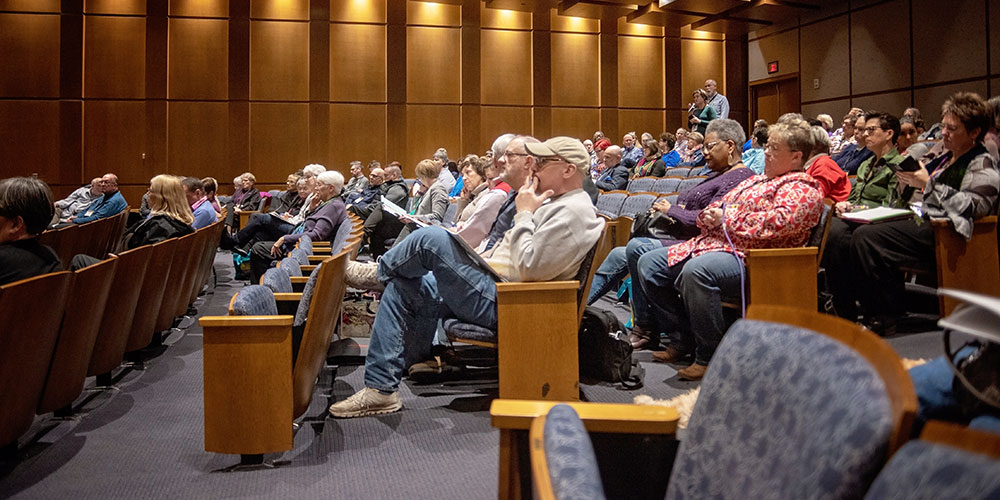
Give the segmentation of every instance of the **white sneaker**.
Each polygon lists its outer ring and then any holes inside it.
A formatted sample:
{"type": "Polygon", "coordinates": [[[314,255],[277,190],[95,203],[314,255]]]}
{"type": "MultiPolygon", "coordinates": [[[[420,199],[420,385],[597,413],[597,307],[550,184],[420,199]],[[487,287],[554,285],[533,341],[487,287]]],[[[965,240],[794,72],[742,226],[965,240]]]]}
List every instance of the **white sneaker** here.
{"type": "Polygon", "coordinates": [[[335,418],[348,418],[391,413],[400,410],[402,406],[398,391],[387,395],[375,389],[366,387],[346,399],[330,406],[329,413],[335,418]]]}
{"type": "Polygon", "coordinates": [[[366,262],[348,261],[345,273],[345,281],[348,286],[352,288],[364,290],[380,291],[384,290],[384,286],[377,280],[377,272],[378,264],[375,262],[366,262]]]}

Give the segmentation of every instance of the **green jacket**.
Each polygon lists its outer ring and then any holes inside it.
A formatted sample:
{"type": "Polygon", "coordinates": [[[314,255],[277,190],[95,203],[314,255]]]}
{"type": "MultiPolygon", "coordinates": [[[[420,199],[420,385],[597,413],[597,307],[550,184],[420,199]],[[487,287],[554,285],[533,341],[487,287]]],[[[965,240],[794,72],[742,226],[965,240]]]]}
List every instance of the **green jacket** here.
{"type": "Polygon", "coordinates": [[[856,182],[849,195],[847,201],[854,205],[862,205],[872,208],[896,203],[899,197],[895,195],[898,181],[894,173],[886,164],[899,165],[905,157],[899,154],[894,146],[890,151],[880,158],[873,156],[861,164],[857,171],[856,182]]]}

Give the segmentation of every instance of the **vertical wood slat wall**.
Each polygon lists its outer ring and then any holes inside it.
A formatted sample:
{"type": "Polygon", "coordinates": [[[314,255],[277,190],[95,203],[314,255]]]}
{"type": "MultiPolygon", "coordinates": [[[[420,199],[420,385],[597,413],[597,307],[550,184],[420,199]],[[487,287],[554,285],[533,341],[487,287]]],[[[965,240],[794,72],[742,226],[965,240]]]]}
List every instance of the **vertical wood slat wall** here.
{"type": "MultiPolygon", "coordinates": [[[[107,171],[119,174],[126,199],[136,206],[151,176],[160,173],[217,177],[223,194],[231,190],[231,178],[250,169],[263,185],[280,186],[288,173],[314,161],[345,172],[349,160],[401,161],[408,176],[416,162],[443,146],[453,155],[484,152],[497,134],[504,132],[587,137],[599,128],[614,139],[629,130],[657,133],[683,125],[691,82],[710,77],[739,81],[740,56],[701,60],[688,71],[681,33],[611,18],[596,20],[486,9],[479,0],[452,5],[400,0],[214,0],[145,1],[141,0],[0,0],[0,117],[0,177],[38,173],[61,196],[107,171]]],[[[724,41],[719,37],[707,41],[721,48],[724,41]]]]}

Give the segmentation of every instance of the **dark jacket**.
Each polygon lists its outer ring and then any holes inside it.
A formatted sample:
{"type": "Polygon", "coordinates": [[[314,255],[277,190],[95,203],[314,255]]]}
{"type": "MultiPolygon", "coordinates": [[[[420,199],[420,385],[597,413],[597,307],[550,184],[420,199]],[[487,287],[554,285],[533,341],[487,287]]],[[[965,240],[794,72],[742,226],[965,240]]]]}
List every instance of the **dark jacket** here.
{"type": "Polygon", "coordinates": [[[283,191],[276,196],[273,196],[269,211],[282,214],[287,212],[292,215],[297,215],[303,204],[304,199],[299,196],[297,192],[283,191]]]}
{"type": "Polygon", "coordinates": [[[596,182],[596,186],[600,189],[605,191],[618,190],[623,190],[627,188],[629,177],[629,169],[620,164],[613,168],[604,172],[596,182]]]}
{"type": "Polygon", "coordinates": [[[40,244],[38,237],[9,242],[0,244],[0,285],[32,277],[62,270],[61,262],[52,249],[47,246],[40,244]]]}
{"type": "Polygon", "coordinates": [[[122,242],[127,250],[145,245],[152,244],[193,233],[194,229],[186,223],[163,214],[157,214],[145,219],[127,230],[122,242]]]}
{"type": "Polygon", "coordinates": [[[308,235],[312,241],[332,241],[340,225],[347,217],[344,203],[341,198],[337,197],[323,204],[307,217],[305,221],[292,234],[285,235],[283,239],[286,249],[290,249],[304,235],[308,235]]]}
{"type": "MultiPolygon", "coordinates": [[[[405,209],[408,196],[408,190],[405,181],[401,180],[392,180],[384,182],[381,186],[382,193],[381,196],[385,196],[388,200],[405,209]]],[[[383,215],[392,219],[396,218],[390,214],[383,214],[383,215]]],[[[381,208],[380,201],[377,208],[381,208]]],[[[373,202],[373,209],[375,204],[373,202]]]]}
{"type": "Polygon", "coordinates": [[[242,211],[253,211],[258,210],[259,206],[260,206],[261,196],[258,190],[251,187],[249,193],[245,195],[239,203],[234,207],[242,211]]]}

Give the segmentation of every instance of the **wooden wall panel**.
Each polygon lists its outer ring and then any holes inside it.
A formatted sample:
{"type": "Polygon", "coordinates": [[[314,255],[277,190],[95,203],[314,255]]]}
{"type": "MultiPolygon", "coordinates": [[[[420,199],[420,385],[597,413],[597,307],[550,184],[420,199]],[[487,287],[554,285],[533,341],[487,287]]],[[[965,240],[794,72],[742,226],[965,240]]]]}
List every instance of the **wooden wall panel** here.
{"type": "Polygon", "coordinates": [[[558,9],[552,9],[550,17],[550,29],[554,31],[576,33],[585,33],[596,34],[600,33],[600,20],[568,16],[557,15],[558,9]]]}
{"type": "MultiPolygon", "coordinates": [[[[479,136],[482,143],[486,145],[482,148],[482,152],[500,135],[506,133],[514,133],[518,135],[533,135],[532,123],[533,119],[531,107],[500,107],[482,106],[481,127],[479,136]]],[[[541,140],[548,139],[544,136],[541,140]]]]}
{"type": "Polygon", "coordinates": [[[142,15],[146,14],[146,0],[84,0],[84,12],[88,14],[105,14],[128,15],[142,15]]]}
{"type": "Polygon", "coordinates": [[[333,101],[376,102],[386,102],[386,27],[381,25],[365,25],[331,24],[330,33],[330,92],[329,99],[333,101]]]}
{"type": "MultiPolygon", "coordinates": [[[[895,1],[865,9],[852,15],[851,37],[852,93],[856,94],[882,91],[910,86],[910,61],[909,52],[910,42],[908,18],[899,14],[905,12],[909,9],[908,0],[895,0],[895,1]],[[892,36],[885,35],[892,32],[892,36]]],[[[802,83],[811,88],[812,81],[802,83]]]]}
{"type": "Polygon", "coordinates": [[[407,102],[412,103],[460,103],[461,99],[461,30],[449,28],[415,27],[407,27],[406,32],[407,39],[406,60],[407,102]]]}
{"type": "Polygon", "coordinates": [[[229,28],[227,20],[201,19],[170,19],[168,26],[168,75],[167,96],[171,99],[226,99],[228,95],[228,59],[229,49],[228,42],[229,28]]]}
{"type": "Polygon", "coordinates": [[[461,119],[459,106],[408,105],[406,109],[407,151],[405,159],[400,159],[404,166],[404,175],[412,176],[416,163],[423,159],[430,158],[436,149],[442,147],[446,148],[452,155],[457,157],[460,151],[461,137],[461,130],[458,125],[461,119]]]}
{"type": "Polygon", "coordinates": [[[309,27],[308,23],[264,21],[250,21],[250,100],[291,100],[306,101],[309,97],[309,27]]]}
{"type": "Polygon", "coordinates": [[[821,103],[809,104],[803,104],[801,107],[801,113],[807,117],[814,117],[821,113],[825,113],[830,114],[834,121],[834,127],[839,128],[843,118],[852,107],[850,99],[840,99],[842,100],[826,101],[821,103]]]}
{"type": "Polygon", "coordinates": [[[914,85],[918,85],[955,80],[970,77],[983,75],[987,62],[984,46],[987,40],[986,25],[981,16],[985,14],[981,0],[955,0],[948,3],[948,8],[940,8],[940,4],[934,4],[929,8],[919,9],[915,3],[913,11],[913,32],[920,35],[914,38],[913,50],[914,66],[914,85]]]}
{"type": "MultiPolygon", "coordinates": [[[[989,16],[988,20],[990,28],[989,40],[990,64],[990,71],[993,75],[1000,73],[1000,5],[987,2],[987,8],[989,11],[989,16]]],[[[1000,94],[1000,88],[991,84],[992,94],[1000,94]]]]}
{"type": "MultiPolygon", "coordinates": [[[[665,114],[663,111],[651,110],[629,110],[623,109],[619,111],[619,129],[622,135],[630,131],[633,131],[640,135],[644,132],[648,132],[652,134],[656,137],[665,130],[665,114]]],[[[621,138],[617,137],[611,140],[616,144],[621,144],[621,138]]]]}
{"type": "Polygon", "coordinates": [[[282,0],[278,1],[268,0],[252,0],[250,3],[250,18],[257,19],[292,20],[309,20],[309,0],[282,0]]]}
{"type": "Polygon", "coordinates": [[[51,15],[15,14],[0,14],[0,69],[0,97],[59,97],[60,51],[60,17],[51,15]]]}
{"type": "Polygon", "coordinates": [[[206,17],[228,17],[229,13],[229,0],[170,0],[168,7],[168,15],[173,16],[206,17]]]}
{"type": "Polygon", "coordinates": [[[618,32],[619,34],[628,35],[654,37],[664,37],[664,27],[639,23],[630,23],[624,16],[616,19],[618,32]]]}
{"type": "Polygon", "coordinates": [[[12,176],[28,176],[36,172],[46,182],[57,183],[65,179],[75,181],[74,175],[79,177],[79,169],[75,172],[61,172],[59,166],[60,115],[58,102],[48,101],[32,101],[0,100],[0,139],[0,162],[3,172],[0,178],[12,176]]]}
{"type": "Polygon", "coordinates": [[[914,106],[920,109],[925,123],[929,126],[940,121],[941,115],[941,108],[947,98],[954,93],[961,91],[978,93],[981,96],[987,96],[987,82],[984,80],[981,81],[932,87],[919,89],[914,92],[914,106]]]}
{"type": "MultiPolygon", "coordinates": [[[[748,73],[750,82],[774,77],[787,75],[799,72],[798,30],[792,30],[780,34],[754,41],[748,43],[748,73]],[[768,74],[767,64],[773,61],[777,61],[779,66],[779,73],[768,74]]],[[[685,89],[686,99],[693,90],[685,89]]]]}
{"type": "MultiPolygon", "coordinates": [[[[147,184],[150,179],[159,172],[155,171],[151,164],[142,158],[146,145],[146,103],[141,101],[84,101],[84,178],[90,179],[111,172],[119,176],[119,184],[147,184]]],[[[127,200],[137,206],[138,200],[127,200]]]]}
{"type": "Polygon", "coordinates": [[[618,69],[619,107],[664,107],[664,72],[663,39],[628,36],[619,36],[618,57],[618,69]]]}
{"type": "Polygon", "coordinates": [[[84,21],[85,31],[84,80],[84,96],[90,98],[143,98],[145,94],[145,48],[146,38],[145,29],[146,23],[144,18],[90,16],[86,16],[84,21]]]}
{"type": "Polygon", "coordinates": [[[168,163],[167,172],[174,174],[200,177],[211,176],[232,177],[241,172],[237,172],[238,168],[229,161],[229,146],[228,142],[229,116],[228,104],[223,102],[179,102],[173,101],[168,103],[168,134],[167,145],[168,163]]]}
{"type": "Polygon", "coordinates": [[[406,1],[407,15],[406,21],[408,25],[435,26],[440,26],[457,27],[461,26],[461,6],[448,4],[416,1],[406,1]]]}
{"type": "Polygon", "coordinates": [[[688,104],[691,100],[693,91],[703,86],[706,79],[715,79],[718,83],[719,92],[725,94],[724,71],[724,46],[723,42],[708,40],[695,40],[681,39],[681,58],[683,62],[681,66],[682,76],[682,85],[680,95],[680,101],[677,105],[686,109],[688,104]]]}
{"type": "Polygon", "coordinates": [[[481,26],[484,28],[509,29],[519,29],[528,30],[532,28],[532,14],[528,12],[500,9],[486,8],[484,1],[481,5],[481,26]]]}
{"type": "Polygon", "coordinates": [[[283,182],[287,175],[310,163],[308,149],[309,127],[309,105],[304,103],[250,103],[250,171],[254,173],[258,183],[272,183],[283,182]]]}
{"type": "MultiPolygon", "coordinates": [[[[858,107],[864,110],[875,110],[884,112],[900,117],[905,109],[910,106],[911,94],[909,90],[896,92],[879,94],[868,96],[852,98],[852,103],[853,107],[858,107]]],[[[841,119],[843,115],[838,118],[834,117],[835,121],[841,119]]]]}
{"type": "Polygon", "coordinates": [[[61,0],[6,0],[0,3],[0,7],[6,11],[35,12],[60,12],[61,4],[61,0]]]}
{"type": "Polygon", "coordinates": [[[386,1],[375,1],[371,2],[367,1],[360,2],[356,0],[330,0],[330,20],[338,22],[381,23],[385,23],[387,19],[386,1]]]}
{"type": "Polygon", "coordinates": [[[349,162],[355,160],[361,161],[366,165],[371,160],[377,160],[384,165],[396,159],[388,157],[386,149],[386,136],[387,124],[386,104],[330,104],[330,149],[329,153],[330,163],[326,167],[336,169],[346,174],[349,172],[349,162]]]}
{"type": "Polygon", "coordinates": [[[581,54],[600,54],[600,40],[598,35],[586,34],[552,33],[551,38],[551,94],[553,106],[600,106],[600,70],[595,66],[593,57],[581,57],[581,54]]]}
{"type": "Polygon", "coordinates": [[[801,57],[800,79],[801,97],[803,101],[809,101],[849,95],[851,74],[846,70],[850,65],[849,59],[850,53],[847,49],[850,41],[848,35],[849,29],[846,15],[801,28],[801,45],[804,51],[808,51],[810,57],[801,57]],[[820,79],[820,89],[814,89],[812,83],[816,78],[820,79]]]}
{"type": "Polygon", "coordinates": [[[499,72],[481,72],[481,103],[487,104],[532,105],[532,40],[531,33],[526,31],[481,30],[481,67],[497,69],[499,72]]]}
{"type": "Polygon", "coordinates": [[[581,138],[582,139],[592,138],[594,132],[600,128],[600,113],[599,109],[593,108],[557,108],[555,107],[551,109],[552,123],[552,128],[551,132],[553,136],[558,136],[562,135],[581,138]]]}

